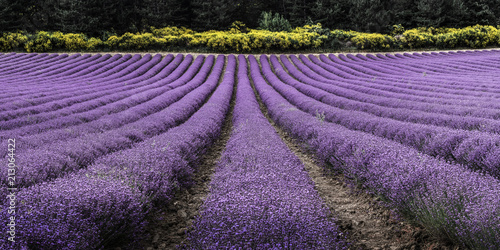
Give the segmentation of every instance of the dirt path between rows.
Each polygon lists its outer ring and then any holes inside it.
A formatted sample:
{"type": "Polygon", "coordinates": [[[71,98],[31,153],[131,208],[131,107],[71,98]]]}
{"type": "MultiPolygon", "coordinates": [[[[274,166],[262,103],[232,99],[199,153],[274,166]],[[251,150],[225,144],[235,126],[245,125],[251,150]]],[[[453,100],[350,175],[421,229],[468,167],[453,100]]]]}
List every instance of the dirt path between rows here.
{"type": "Polygon", "coordinates": [[[416,250],[420,249],[431,250],[456,250],[461,249],[433,237],[424,230],[400,219],[396,213],[381,205],[378,198],[354,187],[348,186],[346,180],[341,176],[333,174],[319,164],[313,153],[305,151],[297,140],[279,127],[270,117],[266,108],[256,90],[251,79],[252,87],[259,103],[261,111],[293,153],[300,159],[309,175],[315,184],[315,188],[329,209],[336,223],[347,237],[348,242],[352,244],[350,249],[378,249],[401,250],[405,249],[416,250]]]}
{"type": "MultiPolygon", "coordinates": [[[[192,187],[183,190],[176,194],[175,198],[158,212],[154,214],[150,217],[149,224],[146,233],[151,236],[143,241],[144,249],[148,250],[161,249],[176,249],[176,247],[183,244],[186,239],[186,232],[191,228],[194,218],[199,213],[199,209],[208,194],[209,190],[208,185],[212,176],[215,171],[215,167],[221,156],[232,130],[232,120],[236,94],[236,89],[237,81],[235,83],[229,111],[225,118],[219,138],[214,143],[205,154],[201,156],[198,163],[196,163],[197,169],[193,178],[195,183],[192,187]]],[[[227,57],[225,63],[224,70],[227,64],[227,57]]],[[[223,78],[221,76],[219,86],[223,78]]]]}

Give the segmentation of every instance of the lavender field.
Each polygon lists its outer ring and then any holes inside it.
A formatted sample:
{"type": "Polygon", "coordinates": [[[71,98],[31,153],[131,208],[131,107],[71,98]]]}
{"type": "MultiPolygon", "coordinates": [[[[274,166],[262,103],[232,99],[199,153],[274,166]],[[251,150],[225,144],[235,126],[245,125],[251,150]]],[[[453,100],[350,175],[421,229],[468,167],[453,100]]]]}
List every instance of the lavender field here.
{"type": "Polygon", "coordinates": [[[30,54],[8,53],[0,54],[0,164],[3,233],[0,242],[2,249],[141,249],[151,215],[175,202],[179,193],[198,185],[194,180],[201,168],[213,167],[213,173],[207,181],[208,190],[200,208],[183,238],[182,249],[349,249],[353,243],[319,193],[304,164],[285,143],[276,126],[291,136],[326,169],[345,178],[347,182],[382,200],[385,206],[438,238],[466,249],[497,249],[500,244],[500,50],[386,54],[296,55],[130,55],[30,54]],[[211,166],[201,163],[204,156],[220,138],[226,124],[230,124],[230,134],[216,163],[211,166]]]}

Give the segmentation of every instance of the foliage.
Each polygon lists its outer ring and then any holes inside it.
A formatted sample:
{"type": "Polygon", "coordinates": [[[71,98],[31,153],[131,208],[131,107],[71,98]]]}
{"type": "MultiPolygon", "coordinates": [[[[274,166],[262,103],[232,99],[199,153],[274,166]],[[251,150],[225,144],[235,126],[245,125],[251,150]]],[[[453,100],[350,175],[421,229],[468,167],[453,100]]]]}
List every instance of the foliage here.
{"type": "Polygon", "coordinates": [[[28,39],[28,37],[24,34],[21,32],[12,33],[14,32],[7,32],[9,33],[4,33],[0,38],[0,51],[8,51],[17,50],[24,47],[24,45],[28,39]]]}
{"type": "Polygon", "coordinates": [[[382,50],[391,48],[394,43],[394,38],[390,36],[386,35],[379,34],[373,33],[375,34],[361,34],[352,38],[351,40],[355,46],[359,49],[382,50]]]}
{"type": "Polygon", "coordinates": [[[273,31],[291,31],[292,28],[289,21],[281,15],[279,13],[275,13],[273,17],[272,12],[265,12],[265,11],[261,13],[261,16],[259,20],[259,27],[264,30],[273,31]]]}
{"type": "Polygon", "coordinates": [[[373,51],[382,50],[407,48],[411,49],[433,47],[442,49],[462,47],[475,48],[483,48],[489,46],[498,46],[500,42],[500,31],[492,26],[475,25],[460,29],[454,28],[446,28],[422,27],[405,30],[402,25],[394,25],[392,35],[388,35],[377,33],[365,33],[349,30],[333,30],[323,27],[320,23],[301,26],[289,31],[283,31],[275,32],[267,30],[248,29],[244,23],[236,21],[227,30],[221,31],[212,30],[201,32],[197,32],[187,28],[171,26],[160,28],[151,27],[149,32],[127,32],[122,35],[107,33],[107,38],[103,40],[94,37],[90,38],[81,33],[70,33],[41,31],[36,33],[16,32],[3,33],[0,37],[0,51],[24,50],[28,52],[67,51],[118,50],[126,51],[186,49],[199,49],[217,52],[253,52],[303,50],[315,49],[338,50],[355,47],[356,49],[373,51]]]}
{"type": "Polygon", "coordinates": [[[499,45],[500,39],[499,41],[500,34],[499,30],[492,26],[486,26],[476,25],[474,26],[470,26],[462,29],[448,28],[418,28],[405,31],[401,40],[405,47],[412,48],[419,48],[433,46],[440,48],[471,47],[469,48],[483,48],[489,46],[499,45]]]}
{"type": "Polygon", "coordinates": [[[89,38],[83,34],[79,34],[69,33],[65,34],[61,32],[51,32],[41,31],[32,35],[28,35],[25,41],[24,47],[27,52],[45,52],[55,50],[82,51],[90,51],[98,49],[102,45],[102,41],[97,38],[89,38]]]}
{"type": "Polygon", "coordinates": [[[229,32],[232,33],[248,33],[250,31],[246,26],[245,24],[239,21],[236,21],[231,24],[229,32]]]}
{"type": "Polygon", "coordinates": [[[398,25],[393,25],[392,28],[391,34],[392,36],[401,35],[404,33],[405,29],[401,24],[396,24],[398,25]]]}
{"type": "Polygon", "coordinates": [[[325,0],[304,1],[280,0],[267,1],[259,0],[248,1],[238,0],[234,1],[224,0],[163,0],[159,1],[147,0],[142,1],[118,0],[85,1],[81,0],[64,1],[48,0],[0,0],[0,32],[14,32],[24,30],[33,33],[40,31],[60,31],[64,33],[82,33],[90,37],[98,37],[106,41],[105,32],[111,32],[122,35],[128,32],[134,33],[147,31],[150,27],[165,27],[169,26],[186,27],[196,31],[219,30],[227,30],[234,21],[240,21],[253,29],[263,27],[259,21],[263,13],[273,13],[268,20],[272,21],[278,15],[281,21],[288,20],[291,26],[281,26],[270,31],[289,31],[293,28],[309,24],[320,23],[332,30],[339,29],[388,34],[392,31],[392,25],[399,24],[408,29],[420,27],[465,27],[477,24],[495,26],[500,24],[500,0],[476,0],[472,1],[458,0],[325,0]]]}

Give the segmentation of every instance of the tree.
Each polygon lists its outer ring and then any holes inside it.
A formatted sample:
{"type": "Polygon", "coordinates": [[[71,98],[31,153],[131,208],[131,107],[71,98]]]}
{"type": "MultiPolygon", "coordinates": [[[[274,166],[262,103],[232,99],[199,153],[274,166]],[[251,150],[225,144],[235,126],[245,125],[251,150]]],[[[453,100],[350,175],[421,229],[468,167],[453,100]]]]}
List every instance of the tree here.
{"type": "Polygon", "coordinates": [[[224,29],[230,26],[233,21],[238,20],[237,16],[234,14],[240,12],[239,9],[243,5],[241,4],[242,0],[233,1],[229,0],[211,0],[207,1],[203,0],[194,0],[192,3],[194,17],[192,21],[193,28],[198,28],[202,30],[217,29],[224,29]]]}

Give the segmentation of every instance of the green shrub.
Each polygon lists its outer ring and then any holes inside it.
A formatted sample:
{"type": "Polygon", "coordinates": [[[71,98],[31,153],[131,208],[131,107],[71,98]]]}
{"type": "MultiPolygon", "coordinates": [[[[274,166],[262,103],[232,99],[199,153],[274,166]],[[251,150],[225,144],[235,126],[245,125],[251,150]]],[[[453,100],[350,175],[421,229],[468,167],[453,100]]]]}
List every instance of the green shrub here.
{"type": "Polygon", "coordinates": [[[293,29],[292,28],[288,20],[282,16],[278,13],[275,13],[274,17],[273,18],[272,12],[264,12],[266,11],[262,12],[259,21],[259,26],[261,29],[275,32],[282,31],[290,31],[293,29]]]}
{"type": "Polygon", "coordinates": [[[403,26],[400,24],[396,24],[398,25],[393,25],[392,28],[391,35],[394,36],[401,35],[403,34],[405,30],[403,26]]]}

